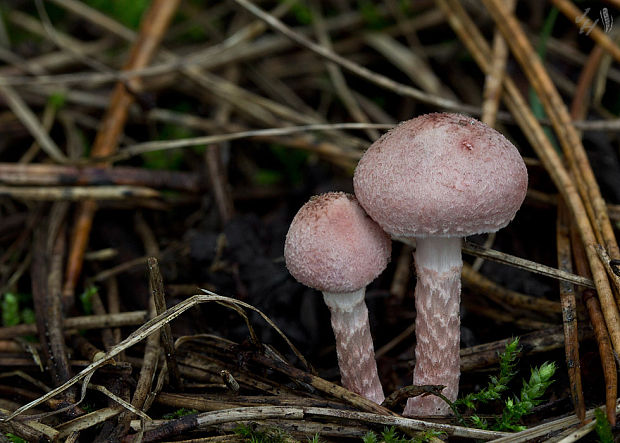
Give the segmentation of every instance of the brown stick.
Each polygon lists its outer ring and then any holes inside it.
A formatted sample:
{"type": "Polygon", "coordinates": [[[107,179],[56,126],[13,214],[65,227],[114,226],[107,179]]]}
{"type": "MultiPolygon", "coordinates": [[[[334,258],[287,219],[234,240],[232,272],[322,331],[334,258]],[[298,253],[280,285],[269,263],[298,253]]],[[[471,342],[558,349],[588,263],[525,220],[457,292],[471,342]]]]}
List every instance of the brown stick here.
{"type": "Polygon", "coordinates": [[[601,47],[597,45],[591,52],[585,65],[580,74],[576,89],[572,99],[570,112],[571,116],[574,120],[581,120],[586,117],[589,105],[589,94],[593,80],[600,65],[604,52],[601,47]]]}
{"type": "MultiPolygon", "coordinates": [[[[539,57],[531,57],[535,52],[531,46],[523,30],[513,14],[508,13],[505,8],[499,0],[484,0],[484,3],[496,22],[498,27],[507,39],[515,56],[524,70],[532,86],[536,91],[550,119],[561,144],[571,171],[585,184],[585,189],[581,189],[583,199],[592,201],[592,205],[595,212],[591,221],[594,230],[600,232],[605,241],[605,245],[612,258],[620,258],[620,252],[606,208],[605,204],[581,140],[572,122],[569,112],[539,57]]],[[[617,53],[620,54],[620,48],[613,44],[617,53]]],[[[556,0],[556,4],[567,2],[556,0]]]]}
{"type": "Polygon", "coordinates": [[[617,388],[617,372],[611,344],[606,330],[601,327],[604,321],[598,300],[595,295],[594,291],[586,289],[582,293],[594,330],[599,349],[604,374],[606,391],[606,410],[607,418],[611,425],[615,427],[616,421],[616,413],[615,409],[617,388]]]}
{"type": "MultiPolygon", "coordinates": [[[[560,282],[560,296],[562,307],[563,323],[565,338],[565,346],[566,362],[568,370],[570,390],[576,414],[582,423],[585,419],[585,404],[582,386],[579,351],[578,330],[575,291],[573,284],[565,282],[560,282]]],[[[556,233],[558,264],[559,268],[568,272],[572,272],[571,248],[570,239],[570,215],[564,203],[560,202],[558,209],[556,233]]]]}
{"type": "MultiPolygon", "coordinates": [[[[606,408],[609,421],[615,423],[615,398],[617,390],[617,374],[615,370],[614,358],[609,339],[600,310],[600,305],[596,299],[593,291],[580,288],[580,292],[586,305],[594,329],[603,367],[604,376],[606,383],[606,408]]],[[[589,94],[593,80],[600,65],[604,52],[601,45],[597,45],[590,54],[586,63],[580,74],[576,90],[572,99],[570,112],[573,119],[582,119],[587,116],[589,104],[589,94]]],[[[573,247],[577,269],[580,274],[587,276],[589,272],[583,250],[580,243],[574,244],[579,240],[573,229],[573,247]]],[[[563,203],[560,199],[559,206],[560,210],[564,207],[563,203]]]]}
{"type": "MultiPolygon", "coordinates": [[[[152,383],[159,359],[160,355],[160,331],[156,331],[147,338],[139,376],[131,401],[132,406],[143,411],[148,397],[152,389],[152,383]]],[[[119,419],[119,424],[114,431],[115,441],[121,439],[128,431],[133,414],[128,411],[123,413],[119,419]]],[[[154,315],[154,306],[152,304],[149,311],[154,315]]]]}
{"type": "MultiPolygon", "coordinates": [[[[123,69],[130,70],[143,68],[149,63],[160,43],[178,5],[180,0],[154,0],[142,19],[138,36],[132,47],[129,60],[123,69]]],[[[119,139],[127,119],[129,107],[134,101],[135,97],[128,88],[135,92],[140,90],[141,83],[139,78],[132,78],[127,85],[118,82],[112,94],[109,107],[102,121],[100,129],[95,139],[91,153],[93,157],[110,155],[116,151],[119,139]]],[[[83,257],[87,246],[93,219],[97,206],[94,201],[86,201],[78,207],[77,223],[74,227],[63,295],[66,299],[72,299],[78,278],[81,272],[83,257]]]]}
{"type": "MultiPolygon", "coordinates": [[[[581,290],[582,297],[586,305],[599,350],[605,383],[606,391],[605,395],[606,401],[606,409],[608,421],[615,424],[616,420],[616,413],[615,413],[618,382],[615,356],[608,332],[605,326],[605,321],[601,311],[601,307],[596,296],[596,293],[589,289],[581,290]]],[[[572,235],[573,254],[575,259],[575,265],[577,272],[583,275],[588,275],[589,271],[583,247],[577,240],[577,235],[573,228],[572,235]]]]}
{"type": "MultiPolygon", "coordinates": [[[[162,275],[159,269],[158,262],[155,257],[148,258],[149,283],[155,305],[157,315],[161,314],[166,310],[165,293],[162,275]]],[[[176,388],[181,387],[181,378],[175,356],[175,349],[170,324],[165,324],[161,330],[161,339],[170,376],[171,385],[176,388]]]]}
{"type": "Polygon", "coordinates": [[[397,414],[381,406],[342,387],[316,376],[293,367],[283,362],[270,359],[262,355],[256,354],[252,354],[251,359],[261,365],[272,369],[300,382],[313,386],[316,389],[327,394],[344,401],[366,412],[371,412],[383,415],[397,415],[397,414]]]}
{"type": "MultiPolygon", "coordinates": [[[[60,290],[61,263],[63,259],[65,242],[64,235],[64,228],[59,231],[50,228],[51,222],[42,224],[35,230],[32,266],[32,288],[36,319],[36,324],[44,358],[48,367],[55,385],[60,385],[72,377],[72,372],[69,364],[62,326],[63,311],[60,290]]],[[[68,390],[66,394],[66,400],[71,403],[75,401],[75,390],[68,390]]],[[[63,219],[64,216],[56,211],[50,212],[63,219]]]]}
{"type": "MultiPolygon", "coordinates": [[[[499,359],[499,355],[513,338],[509,338],[461,349],[460,354],[461,360],[461,371],[464,372],[484,368],[498,363],[499,359]]],[[[531,355],[545,352],[562,347],[564,340],[563,326],[557,326],[555,327],[538,330],[519,336],[519,343],[522,349],[521,353],[531,355]]],[[[591,335],[588,329],[579,329],[580,339],[583,339],[591,335]]]]}
{"type": "MultiPolygon", "coordinates": [[[[93,329],[113,327],[130,326],[140,325],[144,323],[147,317],[146,311],[134,311],[114,314],[109,314],[101,316],[96,315],[65,318],[62,325],[64,330],[75,329],[93,329]]],[[[28,335],[32,335],[37,333],[37,324],[19,324],[21,325],[0,328],[0,339],[6,339],[28,335]]]]}
{"type": "Polygon", "coordinates": [[[157,188],[167,188],[190,192],[197,192],[204,188],[200,181],[198,174],[185,172],[148,170],[142,168],[117,166],[108,168],[100,167],[81,167],[65,165],[47,164],[34,164],[0,163],[0,182],[13,185],[133,185],[157,188]]]}
{"type": "Polygon", "coordinates": [[[99,349],[82,336],[78,334],[74,334],[71,338],[72,346],[79,351],[80,354],[90,362],[95,361],[102,357],[105,353],[99,349]]]}
{"type": "Polygon", "coordinates": [[[472,265],[464,264],[462,272],[463,285],[471,288],[483,293],[487,297],[496,302],[502,302],[514,307],[540,312],[549,315],[556,315],[560,313],[561,309],[560,303],[543,298],[530,296],[507,289],[499,285],[477,272],[473,270],[472,265]]]}
{"type": "MultiPolygon", "coordinates": [[[[483,0],[499,28],[508,40],[510,47],[540,99],[550,119],[561,144],[570,169],[574,176],[579,187],[583,203],[591,201],[593,213],[589,214],[593,232],[603,240],[611,258],[620,258],[620,252],[604,201],[581,140],[572,122],[568,110],[539,58],[530,56],[535,53],[518,21],[513,14],[508,13],[500,0],[483,0]]],[[[620,353],[620,320],[617,306],[611,295],[611,290],[598,291],[602,308],[615,350],[620,353]]],[[[591,256],[589,260],[595,280],[605,279],[605,285],[610,286],[607,277],[599,274],[601,265],[597,257],[591,256]]],[[[583,238],[587,255],[594,255],[594,243],[583,238]]]]}
{"type": "MultiPolygon", "coordinates": [[[[505,71],[508,54],[508,47],[503,37],[497,29],[494,34],[493,43],[493,58],[490,64],[490,68],[486,74],[483,95],[483,99],[481,121],[492,127],[495,126],[498,109],[502,92],[502,82],[505,75],[505,71]]],[[[515,6],[516,0],[510,0],[506,5],[512,12],[515,6]]]]}
{"type": "MultiPolygon", "coordinates": [[[[511,111],[528,140],[536,152],[570,209],[583,242],[586,248],[586,254],[591,268],[605,318],[615,349],[620,349],[620,318],[606,273],[595,251],[596,237],[592,226],[587,216],[584,204],[580,197],[574,184],[559,157],[514,82],[508,78],[504,78],[504,86],[506,93],[503,97],[507,106],[511,111]]],[[[459,2],[452,0],[436,0],[448,17],[450,24],[484,71],[488,70],[489,60],[491,50],[475,24],[467,14],[459,2]]],[[[513,25],[518,26],[513,19],[513,25]]],[[[519,27],[518,32],[522,32],[519,27]]]]}
{"type": "MultiPolygon", "coordinates": [[[[91,304],[94,315],[106,315],[107,313],[106,309],[102,301],[98,291],[91,295],[91,304]]],[[[116,342],[114,339],[111,329],[107,328],[103,328],[101,332],[101,336],[103,345],[106,350],[108,350],[114,346],[116,342]]]]}
{"type": "Polygon", "coordinates": [[[63,304],[67,305],[74,302],[74,295],[75,287],[80,276],[83,264],[83,256],[86,250],[88,242],[88,236],[90,232],[96,208],[96,201],[88,200],[81,203],[78,208],[75,218],[70,244],[70,249],[68,257],[65,278],[65,282],[62,293],[63,299],[63,304]]]}
{"type": "MultiPolygon", "coordinates": [[[[221,143],[208,145],[204,154],[211,191],[216,203],[222,225],[226,225],[233,217],[235,212],[234,205],[229,186],[226,166],[224,163],[222,154],[228,147],[228,143],[221,143]]],[[[229,123],[232,106],[228,103],[224,102],[218,106],[215,117],[215,121],[220,127],[229,123]]],[[[225,75],[231,81],[239,77],[239,70],[235,65],[226,70],[225,75]]],[[[194,69],[192,73],[186,72],[189,78],[200,76],[194,69]]]]}

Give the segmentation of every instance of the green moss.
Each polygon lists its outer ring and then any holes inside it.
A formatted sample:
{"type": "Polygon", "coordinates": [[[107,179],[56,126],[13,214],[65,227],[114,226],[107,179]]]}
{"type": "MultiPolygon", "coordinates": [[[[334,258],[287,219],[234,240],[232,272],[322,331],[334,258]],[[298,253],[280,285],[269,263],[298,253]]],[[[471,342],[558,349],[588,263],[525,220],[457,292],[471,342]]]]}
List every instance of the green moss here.
{"type": "Polygon", "coordinates": [[[244,441],[250,443],[287,443],[289,436],[282,430],[276,427],[263,429],[259,429],[255,426],[247,425],[240,425],[235,428],[234,433],[244,438],[244,441]]]}
{"type": "Polygon", "coordinates": [[[18,324],[21,322],[21,318],[19,310],[19,304],[18,299],[16,295],[12,293],[5,293],[2,302],[2,320],[3,326],[13,326],[18,324]]]}
{"type": "Polygon", "coordinates": [[[181,408],[173,412],[163,415],[163,418],[168,420],[173,419],[179,418],[184,416],[198,413],[198,410],[195,409],[181,408]]]}
{"type": "Polygon", "coordinates": [[[442,432],[431,430],[419,433],[415,436],[410,438],[399,435],[394,427],[386,427],[382,432],[379,438],[376,433],[369,431],[362,439],[363,443],[423,443],[428,441],[432,438],[438,438],[444,434],[442,432]]]}
{"type": "Polygon", "coordinates": [[[367,28],[374,30],[380,30],[386,27],[388,23],[385,18],[381,13],[377,5],[373,1],[369,0],[358,0],[358,8],[366,24],[367,28]]]}
{"type": "Polygon", "coordinates": [[[88,315],[92,314],[93,311],[91,298],[99,291],[95,285],[87,287],[80,296],[80,299],[84,313],[88,315]]]}
{"type": "Polygon", "coordinates": [[[135,30],[138,29],[142,16],[151,1],[147,0],[84,0],[88,5],[95,8],[117,20],[127,26],[135,30]]]}
{"type": "Polygon", "coordinates": [[[22,439],[22,438],[11,433],[6,433],[5,435],[11,443],[28,443],[27,440],[22,439]]]}
{"type": "Polygon", "coordinates": [[[600,409],[596,409],[594,412],[596,420],[595,431],[598,437],[600,443],[613,443],[614,439],[612,429],[607,417],[604,412],[600,409]]]}
{"type": "Polygon", "coordinates": [[[455,402],[455,406],[464,406],[470,409],[476,410],[480,404],[484,404],[495,401],[504,403],[502,415],[494,418],[491,424],[476,415],[469,417],[470,424],[474,427],[482,429],[491,429],[501,431],[519,431],[525,429],[525,426],[519,424],[522,417],[531,413],[536,405],[540,404],[547,389],[553,382],[553,377],[558,367],[552,362],[547,362],[538,367],[532,368],[529,381],[523,380],[523,384],[518,396],[503,398],[502,394],[508,391],[510,383],[516,374],[515,367],[517,363],[517,357],[520,349],[516,338],[507,344],[504,352],[499,355],[500,365],[500,371],[498,376],[491,376],[487,387],[476,393],[471,393],[455,402]]]}

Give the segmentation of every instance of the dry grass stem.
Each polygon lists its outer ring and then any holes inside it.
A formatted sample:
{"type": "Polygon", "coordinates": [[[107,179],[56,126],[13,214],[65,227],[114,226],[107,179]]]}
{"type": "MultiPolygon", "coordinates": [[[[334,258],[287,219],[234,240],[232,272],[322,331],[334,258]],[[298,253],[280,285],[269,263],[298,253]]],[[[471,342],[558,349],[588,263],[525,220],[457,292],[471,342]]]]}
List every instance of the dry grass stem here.
{"type": "Polygon", "coordinates": [[[66,163],[68,159],[65,154],[61,151],[29,107],[16,92],[14,89],[8,86],[0,86],[0,92],[5,98],[14,113],[19,117],[22,122],[30,131],[32,135],[46,153],[55,161],[61,163],[66,163]]]}
{"type": "MultiPolygon", "coordinates": [[[[129,107],[135,100],[135,94],[141,90],[142,84],[138,78],[133,78],[124,83],[117,83],[110,98],[110,104],[104,117],[92,147],[91,153],[93,157],[110,155],[117,150],[118,142],[128,117],[129,107]]],[[[178,5],[179,0],[154,0],[142,18],[141,27],[138,37],[132,46],[128,61],[124,68],[128,70],[141,68],[147,65],[153,57],[178,5]]],[[[83,257],[86,250],[92,225],[92,220],[97,208],[94,200],[87,200],[79,205],[77,217],[77,221],[73,229],[63,291],[64,298],[72,298],[82,267],[83,257]]]]}
{"type": "MultiPolygon", "coordinates": [[[[524,133],[537,153],[557,188],[563,196],[572,214],[583,242],[586,247],[586,252],[605,317],[615,348],[620,349],[620,318],[605,271],[594,249],[596,242],[596,237],[580,195],[563,164],[547,137],[530,110],[517,87],[509,78],[504,78],[504,87],[507,93],[504,97],[506,104],[516,118],[524,133]]],[[[437,0],[448,17],[451,25],[484,71],[489,69],[489,59],[491,50],[473,22],[458,2],[437,0]]],[[[504,30],[509,39],[514,38],[514,33],[520,30],[504,30]]],[[[516,23],[510,22],[517,27],[516,23]]]]}
{"type": "Polygon", "coordinates": [[[507,304],[514,307],[542,313],[549,315],[556,316],[560,314],[562,305],[558,302],[549,300],[543,298],[530,296],[507,289],[495,283],[481,274],[473,270],[472,265],[464,264],[462,272],[463,285],[471,289],[482,293],[494,301],[507,304]]]}
{"type": "Polygon", "coordinates": [[[253,4],[245,0],[233,0],[238,4],[265,22],[274,29],[291,39],[300,45],[309,49],[322,57],[375,84],[401,95],[410,97],[425,103],[431,104],[444,109],[478,115],[480,112],[479,108],[462,104],[424,92],[406,85],[396,82],[389,78],[371,71],[362,66],[342,57],[330,50],[309,40],[305,37],[297,33],[276,18],[268,14],[253,4]]]}
{"type": "MultiPolygon", "coordinates": [[[[106,364],[121,352],[141,341],[154,333],[158,332],[161,327],[173,320],[190,308],[200,303],[213,301],[218,302],[224,302],[250,309],[256,312],[277,330],[287,342],[290,347],[299,357],[303,358],[294,346],[275,326],[263,313],[247,303],[227,297],[219,296],[203,289],[206,294],[194,296],[174,306],[163,313],[151,319],[144,324],[111,350],[107,351],[102,358],[90,364],[77,375],[39,398],[23,406],[0,421],[8,421],[21,414],[29,409],[42,403],[61,393],[82,380],[90,378],[94,372],[106,364]]],[[[2,331],[10,328],[2,328],[0,332],[0,339],[3,335],[2,331]]],[[[33,330],[34,328],[24,328],[29,325],[23,325],[24,329],[33,330]]],[[[373,402],[363,399],[375,406],[373,402]]],[[[67,327],[68,320],[63,326],[67,327]]],[[[122,315],[117,313],[115,317],[122,315]]],[[[104,326],[112,326],[108,323],[104,326]]],[[[109,315],[105,317],[113,317],[109,315]]]]}
{"type": "Polygon", "coordinates": [[[103,200],[122,200],[131,198],[150,199],[161,197],[160,192],[150,188],[139,186],[129,186],[119,185],[117,186],[100,186],[94,187],[74,186],[70,187],[56,186],[44,186],[40,187],[28,186],[15,187],[9,186],[0,186],[0,196],[10,197],[19,200],[46,201],[77,201],[90,199],[103,200]]]}
{"type": "MultiPolygon", "coordinates": [[[[63,330],[80,329],[86,330],[112,327],[133,326],[141,324],[145,321],[146,311],[134,311],[132,312],[126,312],[103,315],[93,315],[78,317],[70,317],[63,320],[63,330]]],[[[38,328],[33,324],[22,324],[14,326],[9,326],[0,328],[0,338],[4,339],[36,334],[38,328]]]]}
{"type": "MultiPolygon", "coordinates": [[[[573,285],[566,282],[560,282],[560,294],[565,340],[565,350],[571,396],[577,417],[583,422],[585,418],[585,402],[583,392],[580,361],[577,312],[575,292],[573,285]]],[[[563,271],[572,272],[572,252],[570,240],[570,218],[568,210],[565,205],[561,202],[558,208],[556,235],[558,265],[563,271]]]]}
{"type": "MultiPolygon", "coordinates": [[[[164,289],[163,278],[160,271],[157,259],[153,257],[149,257],[147,261],[147,268],[149,272],[149,285],[153,298],[156,310],[156,315],[162,314],[166,309],[165,291],[164,289]]],[[[170,382],[172,386],[177,388],[181,386],[181,379],[176,361],[172,332],[169,324],[165,324],[161,331],[161,342],[166,360],[170,378],[170,382]]]]}

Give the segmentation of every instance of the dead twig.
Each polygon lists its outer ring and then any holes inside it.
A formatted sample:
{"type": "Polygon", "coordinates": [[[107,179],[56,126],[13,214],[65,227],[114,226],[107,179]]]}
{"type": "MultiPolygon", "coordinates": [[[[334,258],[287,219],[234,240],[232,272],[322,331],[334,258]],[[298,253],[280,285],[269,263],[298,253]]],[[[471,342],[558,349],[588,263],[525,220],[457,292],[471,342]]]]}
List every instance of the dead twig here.
{"type": "Polygon", "coordinates": [[[107,186],[85,187],[81,186],[65,187],[60,186],[22,187],[0,186],[0,196],[10,197],[19,200],[46,201],[83,201],[88,199],[105,200],[123,200],[131,198],[148,199],[157,198],[161,196],[160,192],[150,188],[133,186],[124,186],[107,186]]]}
{"type": "MultiPolygon", "coordinates": [[[[523,131],[545,166],[545,168],[562,194],[570,209],[583,242],[586,247],[586,252],[600,299],[605,302],[601,303],[608,327],[613,338],[614,348],[620,347],[620,319],[605,271],[594,249],[596,242],[596,237],[583,202],[561,160],[523,98],[518,88],[509,78],[504,78],[504,87],[507,93],[504,97],[505,102],[517,120],[523,131]]],[[[458,2],[451,0],[436,0],[440,5],[449,18],[449,22],[461,39],[465,43],[477,62],[485,72],[489,66],[490,49],[474,23],[458,2]]],[[[511,29],[520,26],[512,21],[510,29],[517,33],[523,31],[511,29]]],[[[508,39],[512,38],[509,34],[508,39]]]]}
{"type": "MultiPolygon", "coordinates": [[[[172,307],[160,315],[149,320],[131,334],[114,348],[106,352],[104,357],[90,364],[74,377],[42,396],[17,409],[6,418],[0,419],[0,423],[11,420],[26,411],[54,397],[83,380],[89,380],[94,372],[120,353],[158,331],[165,324],[170,322],[195,305],[205,302],[224,302],[250,309],[256,312],[264,319],[278,332],[301,361],[308,367],[307,363],[301,354],[285,335],[274,325],[264,313],[245,302],[227,297],[220,296],[209,291],[203,290],[204,294],[193,296],[172,307]]],[[[345,397],[353,396],[359,404],[366,404],[370,410],[384,411],[378,405],[349,391],[339,388],[349,393],[345,397]]],[[[279,363],[269,359],[270,362],[277,364],[279,363]]],[[[2,338],[2,329],[0,329],[0,338],[2,338]]],[[[85,392],[84,385],[81,391],[85,392]]],[[[296,370],[304,374],[303,371],[296,370]]],[[[11,328],[2,328],[6,330],[11,328]]]]}
{"type": "Polygon", "coordinates": [[[35,139],[46,153],[54,160],[60,163],[67,163],[69,160],[65,154],[61,151],[43,127],[38,119],[28,106],[11,86],[0,86],[0,93],[4,96],[12,110],[20,119],[23,124],[28,128],[35,139]]]}
{"type": "MultiPolygon", "coordinates": [[[[500,32],[496,30],[494,34],[493,43],[493,57],[488,71],[486,74],[483,95],[483,99],[481,120],[493,128],[495,125],[496,119],[502,92],[502,84],[505,71],[508,54],[508,48],[504,39],[500,32]]],[[[510,0],[507,4],[507,8],[511,11],[515,9],[516,0],[510,0]]]]}
{"type": "Polygon", "coordinates": [[[472,265],[464,264],[462,272],[463,285],[481,293],[495,302],[505,303],[510,306],[531,311],[542,313],[547,315],[556,316],[561,313],[561,306],[558,302],[542,298],[525,295],[505,288],[499,285],[477,272],[473,270],[472,265]]]}
{"type": "MultiPolygon", "coordinates": [[[[129,59],[124,69],[137,69],[147,66],[154,54],[178,6],[179,0],[154,0],[143,16],[138,37],[133,44],[129,59]]],[[[140,91],[141,85],[139,78],[134,78],[124,83],[117,83],[110,99],[110,105],[104,117],[92,147],[91,156],[95,157],[109,155],[116,151],[118,142],[128,116],[129,107],[135,100],[134,94],[140,91]]],[[[68,298],[73,297],[78,278],[81,272],[83,257],[87,246],[93,219],[97,206],[94,200],[87,200],[80,205],[77,212],[77,220],[71,239],[71,249],[67,265],[63,297],[68,298]]]]}
{"type": "MultiPolygon", "coordinates": [[[[576,415],[583,423],[585,419],[585,404],[582,385],[579,352],[578,330],[575,291],[573,285],[566,282],[560,282],[560,292],[565,340],[565,346],[566,362],[568,370],[570,391],[576,415]]],[[[560,269],[571,272],[573,268],[571,254],[570,231],[570,216],[565,205],[561,202],[558,208],[556,228],[556,236],[558,263],[560,269]]]]}
{"type": "MultiPolygon", "coordinates": [[[[605,383],[606,410],[608,419],[611,423],[615,423],[616,419],[616,401],[618,385],[618,378],[615,354],[610,339],[609,334],[605,325],[605,319],[601,312],[601,307],[595,294],[592,290],[587,289],[579,291],[586,306],[590,321],[594,330],[594,336],[597,342],[602,366],[605,383]]],[[[577,236],[574,229],[571,231],[572,237],[573,255],[575,259],[575,267],[578,272],[588,276],[589,271],[583,247],[577,240],[577,236]]]]}
{"type": "Polygon", "coordinates": [[[199,175],[194,173],[175,171],[167,171],[149,170],[141,168],[119,166],[106,168],[98,167],[81,167],[65,165],[43,164],[45,163],[34,164],[0,163],[0,183],[11,185],[43,185],[47,187],[55,185],[72,185],[79,186],[94,185],[98,186],[107,185],[139,186],[153,188],[163,188],[179,190],[187,192],[199,192],[203,187],[199,175]]]}
{"type": "MultiPolygon", "coordinates": [[[[237,408],[222,411],[208,412],[200,414],[190,415],[168,422],[156,429],[145,433],[144,438],[146,442],[168,437],[192,430],[229,422],[236,422],[246,420],[276,419],[281,420],[301,420],[324,419],[350,420],[387,426],[394,426],[402,429],[423,431],[428,430],[437,430],[453,436],[489,440],[499,438],[508,434],[496,431],[486,431],[445,424],[429,422],[414,419],[382,415],[365,412],[350,411],[311,407],[303,408],[272,406],[259,407],[237,408]]],[[[129,437],[126,441],[133,441],[129,437]]]]}
{"type": "MultiPolygon", "coordinates": [[[[60,229],[67,208],[63,204],[64,208],[55,205],[56,210],[52,210],[48,222],[41,225],[35,230],[35,234],[32,267],[32,288],[37,324],[37,329],[43,352],[46,367],[48,367],[55,385],[61,384],[72,377],[72,371],[68,362],[67,350],[62,330],[63,304],[61,297],[61,269],[65,246],[64,229],[60,229]],[[57,217],[59,222],[55,223],[54,217],[57,217]]],[[[75,401],[75,394],[73,390],[65,391],[67,401],[71,403],[75,401]]]]}
{"type": "MultiPolygon", "coordinates": [[[[62,325],[64,330],[77,329],[82,329],[86,330],[113,327],[118,327],[139,325],[145,322],[146,311],[133,311],[103,315],[95,315],[64,318],[62,325]]],[[[20,325],[4,327],[0,328],[0,339],[6,339],[21,336],[32,335],[37,333],[37,326],[33,324],[20,324],[20,325]]]]}
{"type": "MultiPolygon", "coordinates": [[[[149,257],[147,264],[149,275],[149,285],[154,300],[157,316],[166,311],[165,293],[162,274],[159,269],[157,258],[149,257]]],[[[181,379],[176,361],[174,344],[171,329],[169,324],[165,324],[161,331],[161,339],[168,370],[170,375],[170,382],[173,387],[179,388],[181,385],[181,379]]]]}

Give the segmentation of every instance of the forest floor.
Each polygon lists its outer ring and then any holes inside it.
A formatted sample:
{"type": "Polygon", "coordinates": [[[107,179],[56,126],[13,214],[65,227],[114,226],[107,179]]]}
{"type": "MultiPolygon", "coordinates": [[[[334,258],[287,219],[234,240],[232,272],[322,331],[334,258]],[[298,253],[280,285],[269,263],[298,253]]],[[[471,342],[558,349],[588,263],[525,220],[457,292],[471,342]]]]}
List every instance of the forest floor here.
{"type": "Polygon", "coordinates": [[[0,8],[0,441],[253,441],[257,442],[400,441],[613,441],[617,411],[617,353],[620,349],[620,253],[615,237],[620,226],[620,63],[618,1],[527,1],[473,0],[303,1],[93,0],[11,0],[0,8]],[[380,378],[389,401],[379,406],[341,387],[329,312],[319,292],[299,284],[287,271],[283,257],[284,239],[294,214],[311,196],[330,191],[353,192],[352,173],[365,148],[398,122],[431,112],[458,112],[478,118],[511,139],[523,157],[530,177],[526,200],[512,222],[496,234],[468,237],[463,248],[460,397],[470,395],[450,417],[402,417],[404,401],[411,391],[415,343],[413,245],[394,240],[390,265],[368,288],[366,297],[380,378]],[[497,399],[481,398],[491,389],[497,389],[497,399]]]}

